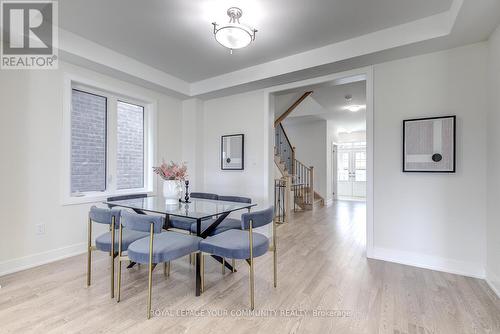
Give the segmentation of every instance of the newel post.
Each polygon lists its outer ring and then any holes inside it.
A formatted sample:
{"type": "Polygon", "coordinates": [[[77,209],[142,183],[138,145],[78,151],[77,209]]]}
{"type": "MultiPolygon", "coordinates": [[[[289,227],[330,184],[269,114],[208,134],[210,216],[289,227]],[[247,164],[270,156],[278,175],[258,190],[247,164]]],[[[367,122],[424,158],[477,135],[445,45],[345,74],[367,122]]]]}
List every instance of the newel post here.
{"type": "Polygon", "coordinates": [[[310,166],[309,181],[309,183],[310,199],[312,205],[314,202],[314,167],[312,166],[310,166]]]}
{"type": "Polygon", "coordinates": [[[289,220],[293,204],[293,197],[294,195],[292,191],[292,176],[289,175],[285,177],[285,190],[284,195],[285,215],[285,221],[283,222],[287,223],[289,220]]]}

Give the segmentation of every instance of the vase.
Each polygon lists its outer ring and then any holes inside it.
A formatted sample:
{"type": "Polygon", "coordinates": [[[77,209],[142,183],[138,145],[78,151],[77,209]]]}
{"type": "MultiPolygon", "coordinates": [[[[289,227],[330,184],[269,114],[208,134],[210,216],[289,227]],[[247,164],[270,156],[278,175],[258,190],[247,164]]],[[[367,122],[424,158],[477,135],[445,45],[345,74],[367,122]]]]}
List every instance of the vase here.
{"type": "Polygon", "coordinates": [[[182,193],[182,186],[180,181],[178,180],[165,180],[163,186],[163,195],[165,199],[166,204],[176,204],[178,203],[182,193]]]}

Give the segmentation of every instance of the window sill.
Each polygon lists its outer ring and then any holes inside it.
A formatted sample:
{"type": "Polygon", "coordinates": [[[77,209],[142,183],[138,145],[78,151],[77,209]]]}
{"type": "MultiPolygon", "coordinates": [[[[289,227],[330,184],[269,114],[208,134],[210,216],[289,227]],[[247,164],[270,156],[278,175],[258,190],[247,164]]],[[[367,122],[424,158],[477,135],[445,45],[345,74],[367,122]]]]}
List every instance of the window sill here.
{"type": "Polygon", "coordinates": [[[154,190],[142,189],[134,189],[130,190],[111,192],[106,192],[86,193],[81,196],[65,196],[62,200],[61,206],[66,206],[84,204],[93,203],[97,203],[105,201],[108,197],[119,196],[131,195],[136,194],[146,194],[149,196],[156,195],[156,192],[154,190]]]}

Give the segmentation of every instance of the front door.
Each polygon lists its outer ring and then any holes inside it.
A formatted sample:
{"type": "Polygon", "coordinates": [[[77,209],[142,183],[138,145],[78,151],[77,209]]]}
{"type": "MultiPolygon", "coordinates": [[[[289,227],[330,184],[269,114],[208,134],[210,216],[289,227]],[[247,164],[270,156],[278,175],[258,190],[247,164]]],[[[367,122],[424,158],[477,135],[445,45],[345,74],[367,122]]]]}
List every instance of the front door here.
{"type": "Polygon", "coordinates": [[[366,198],[366,146],[362,146],[361,144],[345,144],[340,146],[339,145],[338,154],[337,167],[338,187],[337,191],[339,197],[358,198],[366,198]]]}

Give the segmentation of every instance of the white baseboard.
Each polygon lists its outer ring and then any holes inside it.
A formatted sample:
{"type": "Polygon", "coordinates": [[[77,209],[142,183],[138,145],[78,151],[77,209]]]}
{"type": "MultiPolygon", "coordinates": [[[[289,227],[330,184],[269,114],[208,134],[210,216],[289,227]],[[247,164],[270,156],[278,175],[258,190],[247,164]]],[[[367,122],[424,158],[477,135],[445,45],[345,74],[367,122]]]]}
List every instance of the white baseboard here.
{"type": "Polygon", "coordinates": [[[485,268],[480,264],[437,257],[410,252],[374,247],[373,252],[369,252],[373,255],[369,258],[407,265],[421,268],[428,269],[481,279],[485,279],[485,268]]]}
{"type": "Polygon", "coordinates": [[[52,250],[31,255],[15,259],[5,261],[0,263],[0,276],[6,275],[12,273],[31,268],[56,261],[73,256],[81,254],[87,251],[87,243],[81,243],[73,245],[52,250]]]}
{"type": "Polygon", "coordinates": [[[487,276],[485,280],[491,289],[494,291],[498,298],[500,298],[500,278],[490,273],[487,273],[487,276]]]}

